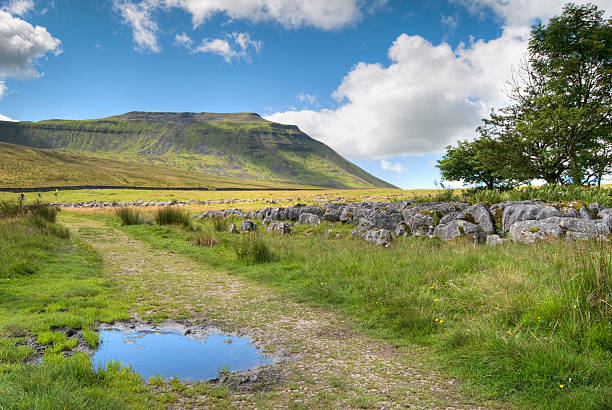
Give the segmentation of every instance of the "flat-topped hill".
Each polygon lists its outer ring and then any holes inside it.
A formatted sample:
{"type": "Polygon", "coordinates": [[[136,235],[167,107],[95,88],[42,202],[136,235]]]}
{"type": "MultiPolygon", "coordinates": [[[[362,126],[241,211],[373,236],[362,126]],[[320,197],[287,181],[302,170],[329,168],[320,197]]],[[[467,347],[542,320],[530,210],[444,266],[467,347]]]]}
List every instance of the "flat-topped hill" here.
{"type": "MultiPolygon", "coordinates": [[[[190,173],[305,186],[344,188],[391,187],[393,186],[373,176],[345,159],[325,144],[315,140],[292,125],[284,125],[268,121],[253,113],[165,113],[132,112],[102,119],[82,120],[49,120],[37,122],[0,122],[0,142],[24,146],[72,153],[128,163],[127,167],[137,167],[142,164],[182,170],[190,173]]],[[[193,186],[187,178],[184,185],[193,186]]]]}

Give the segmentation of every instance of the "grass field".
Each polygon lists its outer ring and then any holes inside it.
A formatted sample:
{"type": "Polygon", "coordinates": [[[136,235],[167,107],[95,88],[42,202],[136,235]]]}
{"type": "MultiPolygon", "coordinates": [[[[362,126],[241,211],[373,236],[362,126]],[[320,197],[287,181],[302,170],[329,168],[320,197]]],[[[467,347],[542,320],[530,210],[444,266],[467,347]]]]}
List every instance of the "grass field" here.
{"type": "MultiPolygon", "coordinates": [[[[449,243],[415,238],[399,241],[390,249],[376,247],[348,239],[348,227],[327,224],[314,228],[300,225],[289,239],[265,234],[259,238],[272,253],[271,262],[257,264],[238,258],[232,249],[239,249],[244,238],[219,232],[208,222],[201,228],[216,239],[216,246],[198,247],[188,244],[193,232],[180,229],[142,225],[122,227],[131,235],[158,248],[186,255],[211,265],[282,289],[297,300],[334,307],[351,316],[366,329],[399,345],[415,344],[428,346],[436,362],[448,371],[467,381],[467,388],[479,394],[510,402],[520,407],[553,408],[604,408],[611,404],[612,356],[612,254],[610,245],[605,243],[546,243],[535,245],[510,245],[496,248],[476,247],[467,242],[449,243]],[[329,228],[341,234],[342,240],[329,239],[326,232],[329,228]]],[[[118,224],[110,218],[107,223],[118,224]]]]}
{"type": "Polygon", "coordinates": [[[154,187],[263,188],[301,187],[300,185],[290,184],[262,179],[243,178],[209,174],[194,169],[190,170],[146,163],[139,163],[135,161],[119,160],[99,155],[33,148],[0,142],[0,186],[8,188],[13,187],[79,186],[83,185],[100,186],[141,186],[154,187]]]}
{"type": "MultiPolygon", "coordinates": [[[[391,248],[380,248],[348,237],[352,226],[325,223],[317,227],[296,226],[291,236],[282,237],[263,232],[248,236],[228,234],[226,228],[231,221],[194,221],[183,226],[147,224],[124,226],[111,209],[89,214],[62,211],[64,221],[90,220],[106,225],[110,232],[117,229],[165,254],[179,255],[219,275],[216,280],[235,276],[281,292],[291,300],[309,306],[319,306],[337,313],[367,334],[410,351],[424,352],[420,359],[439,371],[460,381],[459,390],[481,402],[517,408],[596,409],[612,407],[612,245],[604,242],[555,242],[526,245],[511,243],[493,248],[460,241],[448,242],[415,237],[397,240],[391,248]]],[[[114,366],[95,374],[83,356],[62,359],[56,352],[73,348],[73,342],[54,333],[59,326],[93,331],[96,322],[137,315],[152,319],[199,317],[205,311],[207,318],[235,317],[235,309],[250,309],[254,317],[276,314],[263,303],[248,303],[258,298],[255,285],[239,306],[225,306],[209,298],[200,311],[187,308],[203,302],[200,296],[176,278],[181,304],[166,298],[155,299],[150,280],[121,277],[121,286],[102,272],[100,260],[86,241],[65,238],[65,232],[50,220],[40,222],[44,214],[0,218],[0,252],[4,257],[0,268],[0,396],[22,401],[22,407],[44,408],[44,403],[85,395],[93,406],[120,407],[126,403],[147,403],[150,407],[183,398],[181,391],[209,390],[211,386],[163,388],[156,393],[127,371],[114,366]],[[32,336],[49,345],[41,367],[21,363],[33,350],[23,341],[32,336]],[[50,401],[34,401],[40,396],[50,401]]],[[[367,190],[363,191],[237,192],[161,192],[171,199],[211,199],[234,198],[289,198],[287,202],[314,202],[316,197],[342,197],[350,200],[397,199],[415,195],[413,191],[367,190]]],[[[345,399],[346,391],[335,387],[353,383],[350,373],[332,380],[332,390],[312,402],[324,407],[345,399]]],[[[610,203],[610,190],[575,190],[570,193],[587,201],[596,199],[603,204],[610,203]]],[[[160,192],[107,191],[105,201],[129,193],[135,199],[159,199],[160,192]]],[[[250,398],[252,406],[283,402],[273,392],[250,398]]],[[[351,407],[378,407],[376,398],[358,393],[351,407]]],[[[525,195],[525,191],[512,193],[478,193],[481,198],[513,199],[525,195]]],[[[571,192],[558,189],[536,191],[551,200],[561,200],[571,192]]],[[[74,194],[72,201],[90,199],[101,192],[61,192],[61,196],[74,194]]],[[[207,404],[228,405],[234,393],[225,391],[207,404]]],[[[142,220],[157,221],[155,209],[141,209],[142,220]]],[[[241,208],[271,206],[264,202],[247,202],[234,205],[241,208]]],[[[166,272],[159,278],[162,289],[171,289],[166,272]]],[[[328,384],[307,384],[313,389],[329,389],[328,384]]],[[[164,224],[174,220],[166,215],[164,224]]],[[[390,384],[395,375],[387,373],[390,384]]]]}

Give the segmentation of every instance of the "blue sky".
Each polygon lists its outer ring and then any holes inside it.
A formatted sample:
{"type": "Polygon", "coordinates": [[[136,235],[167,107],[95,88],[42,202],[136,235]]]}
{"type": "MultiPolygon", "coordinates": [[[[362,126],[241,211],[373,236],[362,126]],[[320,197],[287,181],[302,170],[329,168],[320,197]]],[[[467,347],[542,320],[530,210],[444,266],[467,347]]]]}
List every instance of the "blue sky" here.
{"type": "MultiPolygon", "coordinates": [[[[22,121],[35,121],[52,118],[80,119],[105,117],[130,111],[255,112],[276,121],[295,124],[373,174],[404,188],[430,188],[440,177],[434,165],[446,145],[473,136],[475,126],[490,109],[505,104],[505,97],[500,91],[511,64],[517,63],[525,49],[529,25],[538,18],[545,19],[561,11],[562,0],[441,0],[425,2],[408,0],[228,0],[222,3],[210,0],[116,0],[84,1],[0,0],[0,116],[22,121]]],[[[609,11],[610,0],[595,2],[609,11]]]]}

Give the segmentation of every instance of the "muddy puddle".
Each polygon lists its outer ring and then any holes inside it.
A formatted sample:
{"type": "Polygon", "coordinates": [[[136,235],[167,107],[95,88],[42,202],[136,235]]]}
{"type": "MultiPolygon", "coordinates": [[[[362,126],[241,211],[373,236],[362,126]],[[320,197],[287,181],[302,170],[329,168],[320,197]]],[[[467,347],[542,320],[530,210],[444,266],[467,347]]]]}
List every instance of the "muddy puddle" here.
{"type": "Polygon", "coordinates": [[[176,377],[182,380],[198,381],[214,379],[232,372],[249,370],[274,363],[274,359],[255,346],[249,338],[220,333],[214,329],[200,330],[185,329],[174,327],[166,327],[132,328],[122,326],[100,329],[100,345],[93,357],[93,363],[96,368],[112,361],[116,361],[132,368],[146,379],[158,375],[167,379],[176,377]]]}

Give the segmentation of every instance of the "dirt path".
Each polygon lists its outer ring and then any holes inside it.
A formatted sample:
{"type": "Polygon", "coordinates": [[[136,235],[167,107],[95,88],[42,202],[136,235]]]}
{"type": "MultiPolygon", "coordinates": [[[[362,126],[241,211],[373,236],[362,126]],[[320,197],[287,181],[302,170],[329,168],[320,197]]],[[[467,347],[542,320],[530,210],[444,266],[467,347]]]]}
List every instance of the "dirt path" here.
{"type": "Polygon", "coordinates": [[[230,397],[220,398],[205,394],[187,396],[177,392],[180,400],[171,405],[177,407],[199,407],[300,408],[386,408],[407,407],[430,408],[477,408],[476,404],[456,392],[456,381],[442,378],[425,367],[420,351],[396,347],[363,334],[330,310],[297,303],[269,288],[223,272],[217,272],[183,256],[155,249],[119,231],[94,221],[73,217],[62,217],[62,221],[74,235],[91,244],[103,259],[105,273],[137,299],[134,315],[160,315],[193,323],[211,324],[223,330],[247,335],[267,351],[283,354],[288,358],[274,369],[274,387],[259,390],[256,386],[250,391],[230,390],[230,397]]]}

